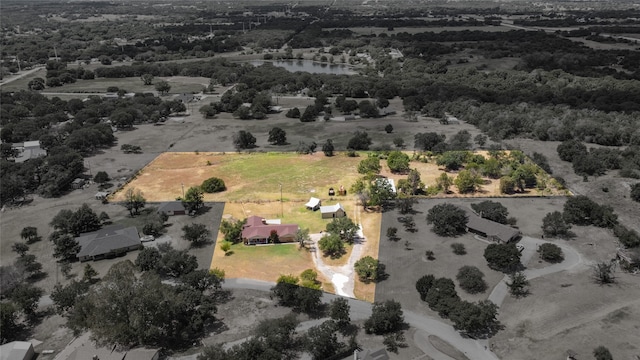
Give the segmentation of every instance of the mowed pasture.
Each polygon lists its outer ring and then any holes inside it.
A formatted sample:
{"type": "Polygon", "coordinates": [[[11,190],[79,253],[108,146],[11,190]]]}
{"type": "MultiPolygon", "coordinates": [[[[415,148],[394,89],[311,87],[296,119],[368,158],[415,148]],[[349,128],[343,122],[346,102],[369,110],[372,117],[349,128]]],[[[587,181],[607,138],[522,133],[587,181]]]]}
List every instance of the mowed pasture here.
{"type": "MultiPolygon", "coordinates": [[[[170,201],[182,196],[182,192],[193,186],[199,186],[206,178],[215,177],[223,179],[227,187],[226,191],[214,194],[205,194],[204,201],[212,201],[272,202],[277,201],[306,201],[311,197],[326,198],[329,188],[334,188],[336,192],[341,185],[348,190],[361,175],[357,173],[358,163],[368,155],[364,151],[356,157],[349,157],[341,152],[330,158],[319,152],[309,155],[301,155],[294,153],[229,153],[178,152],[161,154],[143,169],[127,184],[109,199],[113,202],[123,201],[125,192],[131,188],[141,190],[148,201],[170,201]]],[[[484,183],[477,192],[468,194],[458,194],[454,185],[449,194],[441,194],[437,197],[488,197],[502,196],[499,191],[499,181],[494,179],[485,179],[484,183]]],[[[418,170],[425,185],[435,185],[436,179],[444,170],[436,165],[434,158],[426,162],[411,161],[410,167],[418,170]]],[[[542,177],[548,185],[542,189],[531,189],[516,195],[521,196],[540,196],[567,195],[565,190],[551,187],[548,175],[543,173],[542,177]]],[[[407,175],[390,173],[385,160],[381,160],[382,169],[381,175],[394,179],[396,183],[407,175]]],[[[447,174],[455,178],[455,171],[447,174]]]]}

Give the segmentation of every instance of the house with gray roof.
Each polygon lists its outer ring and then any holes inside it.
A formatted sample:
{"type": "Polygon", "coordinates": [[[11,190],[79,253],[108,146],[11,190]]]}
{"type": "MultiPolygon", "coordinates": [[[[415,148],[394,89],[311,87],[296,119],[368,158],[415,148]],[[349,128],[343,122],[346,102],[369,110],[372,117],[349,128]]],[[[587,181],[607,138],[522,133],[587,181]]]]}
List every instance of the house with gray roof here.
{"type": "Polygon", "coordinates": [[[76,257],[81,261],[97,260],[101,259],[114,257],[125,254],[129,251],[140,249],[141,243],[139,234],[135,226],[125,228],[120,225],[112,225],[94,232],[82,234],[76,240],[81,248],[76,257]]]}
{"type": "Polygon", "coordinates": [[[486,219],[481,217],[471,209],[467,208],[462,208],[468,215],[467,229],[468,231],[479,235],[489,240],[501,243],[507,243],[518,240],[521,236],[521,232],[515,228],[486,219]]]}
{"type": "Polygon", "coordinates": [[[168,201],[170,202],[165,202],[161,203],[158,207],[157,213],[164,213],[169,216],[180,215],[184,215],[186,214],[186,210],[182,202],[180,201],[168,201]]]}

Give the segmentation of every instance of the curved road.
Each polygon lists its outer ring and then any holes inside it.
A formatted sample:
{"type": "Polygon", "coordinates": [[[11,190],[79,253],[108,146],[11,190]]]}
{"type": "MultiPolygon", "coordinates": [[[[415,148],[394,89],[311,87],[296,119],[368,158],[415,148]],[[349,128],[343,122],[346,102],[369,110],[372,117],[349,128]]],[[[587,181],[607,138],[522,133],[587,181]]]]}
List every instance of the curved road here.
{"type": "MultiPolygon", "coordinates": [[[[476,340],[463,337],[450,325],[436,319],[404,309],[405,322],[419,331],[413,339],[423,346],[417,346],[430,356],[437,360],[448,360],[452,358],[438,351],[432,345],[422,343],[428,340],[428,334],[437,336],[450,344],[466,355],[470,360],[500,360],[489,348],[487,340],[476,340]]],[[[531,279],[574,268],[584,263],[581,256],[573,247],[560,243],[554,243],[562,248],[565,258],[563,262],[538,269],[526,270],[524,273],[528,279],[531,279]]],[[[274,283],[248,279],[226,279],[224,288],[232,289],[236,288],[269,291],[274,283]]],[[[352,298],[347,298],[351,308],[350,315],[352,320],[363,320],[368,318],[371,314],[373,304],[352,298]]],[[[549,241],[524,236],[519,245],[523,246],[522,255],[522,263],[528,263],[536,252],[538,246],[549,241]]],[[[508,275],[494,288],[489,296],[489,300],[500,306],[508,294],[506,283],[508,275]]],[[[326,303],[340,296],[333,294],[323,293],[322,301],[326,303]]],[[[310,326],[304,323],[300,326],[310,326]]]]}

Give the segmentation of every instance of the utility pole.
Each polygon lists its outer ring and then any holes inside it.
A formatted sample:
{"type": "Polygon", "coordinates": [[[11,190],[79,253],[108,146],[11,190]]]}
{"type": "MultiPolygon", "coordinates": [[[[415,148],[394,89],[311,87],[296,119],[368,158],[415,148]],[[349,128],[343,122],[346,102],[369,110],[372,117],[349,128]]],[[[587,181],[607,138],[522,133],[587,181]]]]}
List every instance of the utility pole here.
{"type": "Polygon", "coordinates": [[[282,183],[279,183],[280,189],[280,194],[281,210],[281,216],[284,217],[283,204],[282,187],[282,183]]]}
{"type": "Polygon", "coordinates": [[[185,199],[184,184],[185,183],[181,183],[182,189],[182,197],[183,201],[185,199]]]}

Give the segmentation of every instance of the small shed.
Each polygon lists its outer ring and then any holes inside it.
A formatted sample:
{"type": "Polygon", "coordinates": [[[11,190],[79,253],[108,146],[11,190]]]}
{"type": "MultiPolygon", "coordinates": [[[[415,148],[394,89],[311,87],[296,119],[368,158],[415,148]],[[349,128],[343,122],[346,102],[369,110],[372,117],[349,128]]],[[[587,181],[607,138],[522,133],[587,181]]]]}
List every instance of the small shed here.
{"type": "Polygon", "coordinates": [[[346,212],[343,207],[340,203],[336,203],[338,204],[327,206],[321,206],[320,209],[321,214],[322,218],[337,218],[344,217],[346,216],[346,212]]]}
{"type": "Polygon", "coordinates": [[[309,210],[315,211],[319,209],[321,205],[321,200],[317,198],[313,197],[311,197],[309,201],[305,204],[306,208],[309,210]]]}
{"type": "Polygon", "coordinates": [[[186,214],[186,210],[182,202],[180,201],[172,201],[168,202],[162,202],[158,208],[157,213],[164,213],[169,216],[180,215],[184,215],[186,214]]]}
{"type": "Polygon", "coordinates": [[[109,193],[110,192],[97,192],[95,195],[96,200],[104,200],[108,197],[109,193]]]}
{"type": "Polygon", "coordinates": [[[81,178],[77,178],[73,180],[72,184],[72,188],[74,189],[78,189],[82,188],[85,184],[85,180],[81,178]]]}

